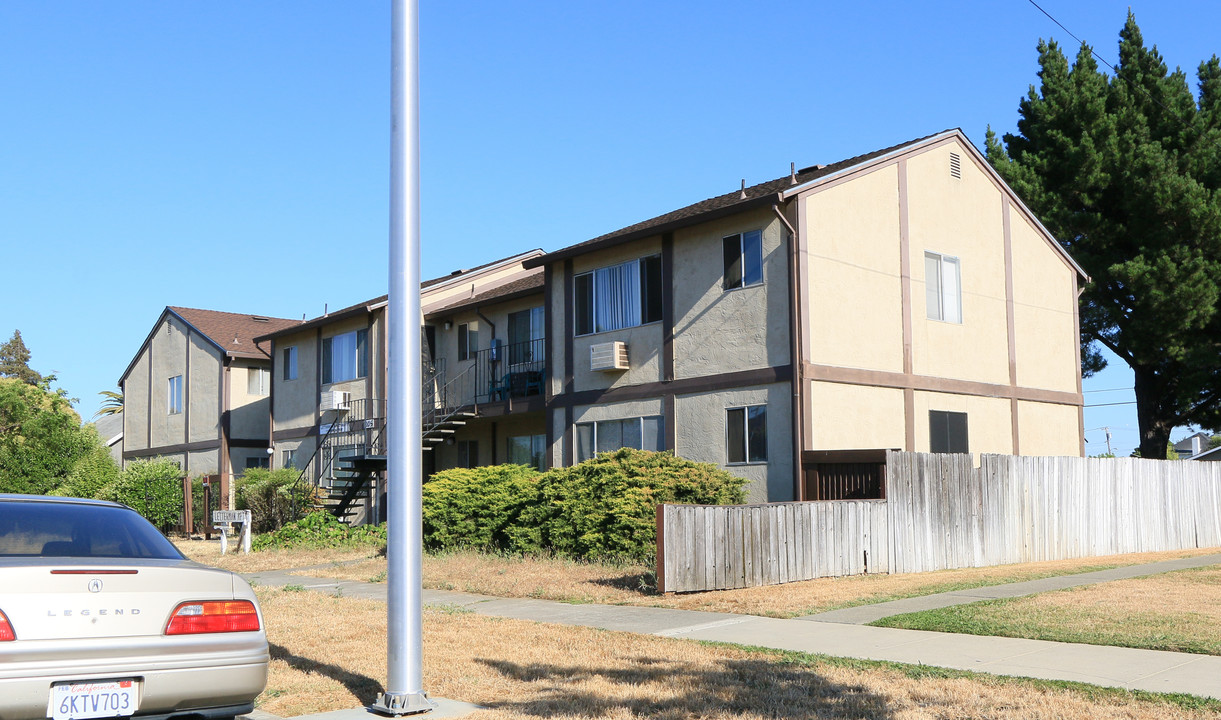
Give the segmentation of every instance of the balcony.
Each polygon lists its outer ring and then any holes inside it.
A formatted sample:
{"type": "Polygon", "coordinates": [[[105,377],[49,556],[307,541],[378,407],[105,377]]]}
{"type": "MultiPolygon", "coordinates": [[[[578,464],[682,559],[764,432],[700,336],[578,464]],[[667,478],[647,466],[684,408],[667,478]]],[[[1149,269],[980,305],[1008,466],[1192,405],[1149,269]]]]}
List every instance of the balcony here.
{"type": "Polygon", "coordinates": [[[511,344],[503,344],[477,352],[471,358],[453,363],[448,372],[443,358],[432,369],[431,383],[427,370],[425,374],[424,401],[426,415],[430,405],[441,408],[477,407],[482,404],[509,401],[513,399],[543,395],[547,373],[545,359],[546,339],[537,339],[511,344]]]}

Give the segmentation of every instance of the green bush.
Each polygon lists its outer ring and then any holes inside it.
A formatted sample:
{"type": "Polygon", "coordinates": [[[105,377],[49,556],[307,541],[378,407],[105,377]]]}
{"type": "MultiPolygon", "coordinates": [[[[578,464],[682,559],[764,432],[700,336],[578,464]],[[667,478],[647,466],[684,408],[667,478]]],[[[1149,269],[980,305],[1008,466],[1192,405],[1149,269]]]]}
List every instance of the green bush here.
{"type": "Polygon", "coordinates": [[[183,510],[182,473],[177,464],[166,460],[137,460],[119,473],[118,480],[99,491],[99,497],[129,505],[164,532],[179,522],[183,510]]]}
{"type": "Polygon", "coordinates": [[[484,548],[506,548],[510,546],[509,534],[523,508],[537,497],[536,485],[539,473],[528,467],[520,465],[501,465],[468,469],[452,469],[435,474],[422,490],[423,546],[432,549],[467,547],[484,548]]]}
{"type": "Polygon", "coordinates": [[[691,462],[669,454],[624,448],[603,454],[572,467],[552,469],[538,480],[538,499],[521,513],[518,527],[511,533],[516,547],[522,550],[550,550],[562,555],[584,559],[629,559],[646,560],[656,553],[656,505],[662,503],[711,504],[737,504],[743,502],[745,479],[731,475],[714,464],[691,462]]]}
{"type": "Polygon", "coordinates": [[[262,533],[279,529],[292,520],[295,513],[308,506],[309,488],[298,484],[299,471],[291,468],[283,468],[274,471],[260,468],[247,469],[244,475],[236,480],[235,492],[236,510],[250,510],[252,514],[252,532],[262,533]]]}
{"type": "MultiPolygon", "coordinates": [[[[50,495],[85,498],[97,498],[103,489],[117,481],[121,469],[111,456],[109,450],[99,439],[96,444],[91,444],[85,455],[76,461],[63,484],[48,493],[50,495]]],[[[87,425],[84,432],[96,437],[96,430],[87,425]]]]}
{"type": "Polygon", "coordinates": [[[311,513],[296,521],[287,523],[277,530],[257,536],[252,540],[252,549],[256,551],[273,548],[306,548],[311,549],[361,546],[384,547],[386,543],[386,525],[370,525],[351,527],[342,523],[329,513],[319,511],[311,513]]]}

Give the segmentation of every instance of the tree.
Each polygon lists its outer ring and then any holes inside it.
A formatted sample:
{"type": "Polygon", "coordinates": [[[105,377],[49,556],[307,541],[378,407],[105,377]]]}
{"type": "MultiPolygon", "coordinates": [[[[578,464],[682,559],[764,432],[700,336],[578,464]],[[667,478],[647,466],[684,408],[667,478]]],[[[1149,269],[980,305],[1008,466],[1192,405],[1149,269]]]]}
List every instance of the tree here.
{"type": "Polygon", "coordinates": [[[124,409],[124,396],[122,391],[116,391],[104,390],[97,393],[104,398],[103,403],[93,416],[95,420],[101,417],[122,413],[124,409]]]}
{"type": "Polygon", "coordinates": [[[0,377],[9,378],[15,378],[29,385],[37,386],[44,380],[43,376],[29,367],[30,352],[25,345],[19,330],[15,330],[10,340],[0,346],[0,377]]]}
{"type": "Polygon", "coordinates": [[[1019,103],[1018,134],[1005,134],[1003,146],[989,128],[986,152],[991,163],[1091,277],[1081,297],[1081,330],[1090,352],[1082,358],[1084,369],[1099,369],[1103,363],[1092,342],[1100,343],[1125,361],[1134,370],[1141,457],[1164,459],[1171,429],[1181,425],[1221,426],[1221,63],[1215,55],[1198,67],[1199,98],[1194,97],[1181,69],[1170,73],[1156,48],[1148,49],[1130,11],[1119,42],[1119,63],[1112,78],[1101,72],[1088,45],[1082,45],[1071,68],[1055,41],[1039,43],[1040,84],[1019,103]]]}
{"type": "Polygon", "coordinates": [[[44,494],[64,484],[79,461],[87,456],[101,442],[96,433],[86,431],[66,398],[43,387],[32,386],[14,378],[0,378],[0,492],[44,494]]]}

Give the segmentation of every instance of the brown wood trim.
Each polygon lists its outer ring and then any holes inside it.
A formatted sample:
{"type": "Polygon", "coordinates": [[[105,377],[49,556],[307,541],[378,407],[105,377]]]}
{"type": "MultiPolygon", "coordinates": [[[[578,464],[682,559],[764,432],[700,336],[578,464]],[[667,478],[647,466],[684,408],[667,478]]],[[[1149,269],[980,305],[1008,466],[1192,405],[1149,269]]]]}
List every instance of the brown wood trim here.
{"type": "MultiPolygon", "coordinates": [[[[145,443],[146,447],[151,446],[152,438],[152,432],[153,396],[155,393],[153,384],[154,380],[153,367],[154,351],[152,335],[147,341],[148,351],[147,355],[148,367],[147,404],[146,423],[146,432],[145,443]]],[[[163,315],[166,322],[169,322],[168,315],[163,315]]],[[[126,436],[123,443],[126,447],[126,436]]],[[[159,327],[152,332],[156,333],[159,327]]]]}
{"type": "MultiPolygon", "coordinates": [[[[811,304],[814,293],[810,292],[808,298],[805,291],[810,290],[809,281],[810,274],[809,261],[810,246],[813,241],[808,229],[807,196],[799,195],[794,202],[796,209],[796,228],[800,238],[796,250],[797,297],[799,302],[799,332],[798,357],[792,360],[793,374],[798,377],[797,409],[800,414],[800,426],[802,435],[798,443],[801,448],[814,446],[813,429],[813,411],[808,382],[802,370],[812,357],[813,335],[811,326],[813,309],[811,304]]],[[[797,484],[804,485],[799,477],[794,479],[797,484]]]]}
{"type": "Polygon", "coordinates": [[[136,450],[124,451],[123,455],[124,459],[138,458],[215,449],[221,449],[221,443],[216,440],[201,441],[136,450]]]}
{"type": "Polygon", "coordinates": [[[562,460],[563,466],[568,467],[573,465],[573,461],[575,454],[573,430],[574,415],[572,405],[564,406],[565,418],[565,427],[562,452],[562,460]]]}
{"type": "Polygon", "coordinates": [[[665,439],[665,449],[677,454],[677,450],[676,443],[677,439],[676,416],[676,396],[671,391],[663,396],[663,416],[665,439]]]}
{"type": "Polygon", "coordinates": [[[662,293],[663,315],[662,322],[663,330],[661,378],[663,382],[675,379],[674,331],[675,325],[673,276],[674,248],[673,232],[664,232],[661,237],[662,293]]]}
{"type": "MultiPolygon", "coordinates": [[[[693,378],[685,378],[666,383],[660,382],[584,391],[566,394],[557,398],[555,403],[570,408],[581,405],[600,404],[660,397],[670,394],[676,395],[680,394],[719,391],[728,389],[789,382],[792,377],[792,365],[787,365],[761,369],[740,371],[693,378]]],[[[571,417],[567,425],[571,426],[571,417]]]]}
{"type": "MultiPolygon", "coordinates": [[[[1074,272],[1072,291],[1075,336],[1078,340],[1076,351],[1077,364],[1076,382],[1078,394],[1082,394],[1082,362],[1080,340],[1080,293],[1077,276],[1074,272]]],[[[1084,430],[1084,416],[1083,407],[1079,409],[1079,419],[1080,457],[1086,457],[1084,430]]]]}
{"type": "Polygon", "coordinates": [[[1083,404],[1081,395],[1077,393],[1030,388],[1025,388],[981,382],[913,375],[883,371],[807,364],[806,375],[810,380],[921,391],[1000,398],[1014,398],[1019,400],[1079,406],[1083,404]]]}
{"type": "MultiPolygon", "coordinates": [[[[554,374],[554,349],[553,345],[555,333],[553,303],[553,292],[554,272],[553,265],[546,265],[544,269],[544,288],[545,361],[546,379],[544,386],[544,397],[549,402],[554,395],[552,387],[552,382],[554,374]]],[[[548,445],[550,446],[553,434],[549,429],[548,434],[548,445]]]]}
{"type": "Polygon", "coordinates": [[[268,440],[261,438],[230,438],[228,442],[229,448],[260,448],[265,450],[268,446],[268,440]]]}
{"type": "Polygon", "coordinates": [[[563,392],[567,394],[572,393],[574,388],[575,361],[573,356],[575,347],[575,304],[574,300],[575,284],[572,258],[564,260],[564,297],[561,305],[565,308],[564,327],[564,337],[565,346],[563,392]]]}
{"type": "MultiPolygon", "coordinates": [[[[312,402],[315,428],[320,428],[321,424],[320,398],[322,389],[322,379],[324,372],[322,365],[323,352],[322,347],[323,340],[322,333],[323,328],[320,324],[315,331],[315,353],[316,357],[315,368],[315,390],[312,402]]],[[[311,480],[317,485],[321,470],[320,463],[310,463],[313,469],[311,480]]],[[[315,450],[320,451],[321,438],[315,442],[315,450]]]]}
{"type": "Polygon", "coordinates": [[[909,452],[916,452],[916,426],[914,389],[910,388],[904,388],[905,442],[905,450],[909,452]]]}
{"type": "Polygon", "coordinates": [[[284,441],[317,436],[320,428],[320,424],[316,423],[314,425],[283,429],[275,431],[273,437],[274,441],[284,441]]]}
{"type": "Polygon", "coordinates": [[[221,416],[220,448],[219,469],[223,481],[232,474],[232,466],[229,456],[229,449],[231,413],[229,409],[231,402],[231,371],[230,358],[222,352],[222,405],[224,409],[221,416]]]}
{"type": "MultiPolygon", "coordinates": [[[[778,206],[774,206],[774,210],[784,222],[787,236],[788,251],[786,259],[787,271],[789,311],[789,338],[790,366],[800,367],[802,327],[803,318],[798,267],[799,249],[801,242],[797,226],[790,223],[785,213],[790,207],[786,204],[785,211],[781,211],[778,206]]],[[[790,393],[790,424],[794,468],[800,468],[801,453],[804,449],[804,432],[802,422],[802,406],[804,401],[800,373],[792,373],[790,393]]],[[[800,471],[794,473],[793,497],[796,501],[804,500],[804,483],[800,471]]]]}
{"type": "MultiPolygon", "coordinates": [[[[1018,386],[1016,348],[1015,305],[1012,234],[1010,203],[1006,193],[1001,194],[1004,257],[1008,363],[1009,383],[1014,388],[1018,386]]],[[[1015,396],[1011,401],[1011,452],[1015,455],[1020,454],[1020,439],[1017,400],[1015,396]]]]}
{"type": "Polygon", "coordinates": [[[191,376],[191,338],[192,328],[188,325],[186,329],[185,340],[184,384],[183,413],[183,443],[189,442],[191,435],[191,422],[190,418],[192,377],[191,376]]]}
{"type": "MultiPolygon", "coordinates": [[[[912,288],[911,270],[912,266],[910,231],[910,212],[907,165],[907,158],[903,157],[897,164],[899,212],[901,294],[902,336],[902,358],[904,375],[914,374],[914,344],[912,288]]],[[[905,388],[904,402],[905,449],[910,452],[916,449],[916,429],[914,391],[905,388]]]]}

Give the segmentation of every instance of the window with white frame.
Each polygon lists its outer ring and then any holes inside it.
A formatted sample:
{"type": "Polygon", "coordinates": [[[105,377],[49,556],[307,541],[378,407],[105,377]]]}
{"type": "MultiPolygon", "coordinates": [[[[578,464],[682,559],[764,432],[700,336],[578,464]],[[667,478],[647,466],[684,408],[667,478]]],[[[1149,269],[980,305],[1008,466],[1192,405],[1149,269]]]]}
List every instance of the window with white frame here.
{"type": "Polygon", "coordinates": [[[251,367],[247,369],[247,394],[258,396],[268,395],[270,387],[270,371],[265,368],[251,367]]]}
{"type": "Polygon", "coordinates": [[[617,450],[625,447],[645,450],[660,451],[665,449],[664,420],[661,415],[575,424],[577,462],[593,458],[597,453],[617,450]]]}
{"type": "Polygon", "coordinates": [[[924,253],[925,261],[927,318],[958,324],[962,323],[960,266],[958,258],[927,251],[924,253]]]}
{"type": "Polygon", "coordinates": [[[354,331],[329,337],[323,339],[322,356],[323,384],[346,381],[366,377],[368,368],[367,347],[368,330],[364,329],[354,331]]]}
{"type": "Polygon", "coordinates": [[[298,372],[297,360],[298,358],[296,345],[282,349],[282,376],[284,380],[293,380],[298,378],[298,372]]]}
{"type": "Polygon", "coordinates": [[[178,414],[183,412],[183,375],[178,375],[168,378],[168,397],[167,408],[168,414],[178,414]]]}
{"type": "Polygon", "coordinates": [[[761,230],[755,230],[723,237],[724,276],[723,289],[726,290],[763,283],[761,230]]]}
{"type": "Polygon", "coordinates": [[[727,408],[727,464],[767,463],[767,446],[766,405],[727,408]]]}
{"type": "Polygon", "coordinates": [[[662,283],[660,254],[576,275],[574,279],[574,294],[575,334],[579,336],[631,327],[660,321],[662,317],[662,283]]]}
{"type": "Polygon", "coordinates": [[[458,358],[460,361],[465,360],[474,359],[477,353],[479,344],[479,335],[477,323],[463,323],[458,326],[458,358]]]}
{"type": "Polygon", "coordinates": [[[507,438],[507,463],[512,464],[525,465],[541,471],[545,469],[546,434],[537,435],[513,436],[507,438]]]}

